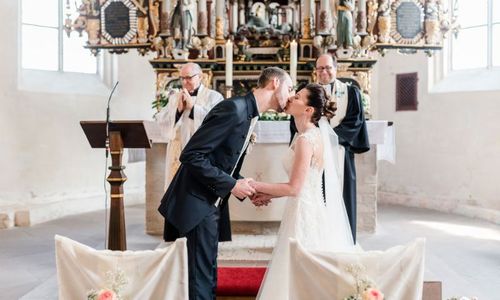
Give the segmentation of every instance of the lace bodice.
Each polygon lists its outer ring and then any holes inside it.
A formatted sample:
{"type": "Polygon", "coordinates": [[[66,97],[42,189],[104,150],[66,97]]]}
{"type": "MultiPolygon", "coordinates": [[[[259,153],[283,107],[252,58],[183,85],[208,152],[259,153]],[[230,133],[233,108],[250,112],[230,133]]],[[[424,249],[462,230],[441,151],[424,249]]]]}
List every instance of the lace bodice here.
{"type": "Polygon", "coordinates": [[[310,192],[310,188],[317,188],[317,184],[321,184],[321,178],[323,171],[323,145],[319,128],[314,127],[300,134],[296,135],[290,146],[286,155],[283,160],[283,165],[290,179],[292,171],[293,165],[295,158],[295,149],[298,139],[305,139],[312,147],[313,153],[309,170],[305,180],[304,185],[300,194],[302,194],[306,191],[310,192]],[[320,179],[318,182],[318,175],[320,179]]]}
{"type": "Polygon", "coordinates": [[[293,230],[297,238],[310,248],[316,248],[320,246],[321,241],[308,237],[306,233],[310,230],[320,230],[321,222],[311,222],[311,220],[318,220],[317,209],[324,209],[324,201],[322,185],[323,163],[323,144],[319,128],[314,127],[296,136],[288,150],[288,154],[284,159],[284,167],[291,179],[293,165],[295,158],[295,147],[299,139],[304,139],[312,146],[313,152],[311,163],[306,175],[302,188],[298,195],[294,198],[289,199],[291,207],[285,214],[293,214],[298,218],[293,230]]]}

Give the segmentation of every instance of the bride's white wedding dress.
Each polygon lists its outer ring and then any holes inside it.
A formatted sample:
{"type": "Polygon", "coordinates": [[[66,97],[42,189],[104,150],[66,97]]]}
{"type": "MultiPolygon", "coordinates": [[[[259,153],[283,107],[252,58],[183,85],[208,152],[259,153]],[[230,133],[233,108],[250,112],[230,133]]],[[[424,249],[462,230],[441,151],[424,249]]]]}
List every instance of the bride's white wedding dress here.
{"type": "Polygon", "coordinates": [[[339,144],[330,140],[336,137],[330,127],[330,132],[326,132],[324,125],[321,130],[315,127],[303,133],[296,136],[284,158],[284,166],[289,176],[291,176],[291,171],[295,157],[295,142],[299,139],[304,139],[313,146],[313,154],[310,167],[307,174],[302,188],[298,196],[288,198],[285,211],[282,219],[275,248],[257,298],[261,300],[277,300],[289,298],[289,239],[293,238],[300,242],[303,247],[310,250],[331,251],[352,251],[354,247],[353,241],[345,209],[337,171],[335,169],[334,163],[330,158],[337,153],[332,153],[339,144]],[[325,169],[326,198],[323,198],[322,175],[325,169]]]}

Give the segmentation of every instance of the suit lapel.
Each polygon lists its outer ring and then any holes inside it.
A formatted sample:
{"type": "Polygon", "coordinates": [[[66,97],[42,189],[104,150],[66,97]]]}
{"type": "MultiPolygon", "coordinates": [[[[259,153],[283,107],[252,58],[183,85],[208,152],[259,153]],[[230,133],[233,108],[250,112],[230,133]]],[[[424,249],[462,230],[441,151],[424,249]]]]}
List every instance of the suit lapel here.
{"type": "Polygon", "coordinates": [[[245,96],[245,102],[246,100],[247,108],[248,115],[247,117],[249,121],[255,117],[259,116],[259,113],[257,107],[256,100],[252,92],[251,92],[246,95],[245,96]]]}

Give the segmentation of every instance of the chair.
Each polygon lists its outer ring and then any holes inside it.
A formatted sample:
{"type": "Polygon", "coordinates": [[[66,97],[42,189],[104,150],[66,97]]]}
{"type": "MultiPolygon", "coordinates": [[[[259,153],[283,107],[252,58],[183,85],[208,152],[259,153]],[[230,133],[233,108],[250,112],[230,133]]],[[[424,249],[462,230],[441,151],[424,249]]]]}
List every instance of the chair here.
{"type": "Polygon", "coordinates": [[[295,240],[290,241],[290,299],[343,299],[351,295],[355,295],[358,281],[361,293],[363,289],[363,280],[371,281],[384,295],[386,299],[420,300],[422,295],[424,268],[424,257],[425,239],[419,238],[407,245],[392,247],[385,251],[363,251],[346,253],[310,251],[306,250],[295,240]]]}
{"type": "Polygon", "coordinates": [[[188,299],[188,275],[186,238],[179,239],[167,248],[141,251],[123,251],[97,250],[62,236],[55,235],[57,273],[59,292],[59,299],[94,299],[98,299],[101,293],[111,293],[118,294],[121,299],[188,299]]]}

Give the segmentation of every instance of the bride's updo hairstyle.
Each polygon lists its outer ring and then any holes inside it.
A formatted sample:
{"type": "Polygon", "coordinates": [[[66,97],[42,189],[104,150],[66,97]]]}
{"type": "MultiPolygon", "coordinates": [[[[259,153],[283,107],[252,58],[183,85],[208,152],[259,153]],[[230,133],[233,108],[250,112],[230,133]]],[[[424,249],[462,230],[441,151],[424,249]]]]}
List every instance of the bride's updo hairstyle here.
{"type": "Polygon", "coordinates": [[[335,101],[330,101],[330,100],[324,89],[320,84],[312,83],[305,86],[305,88],[308,92],[308,105],[314,108],[314,111],[312,117],[312,122],[317,125],[322,116],[326,116],[330,120],[335,114],[336,109],[337,109],[335,101]]]}

